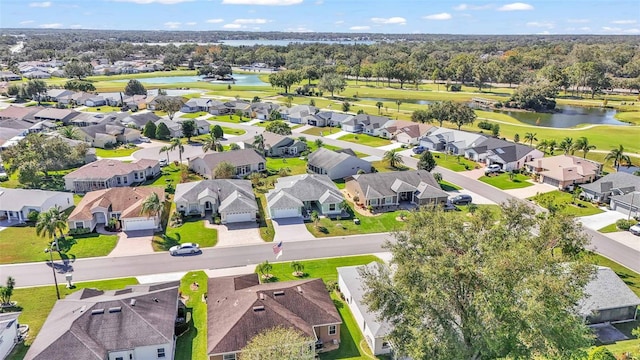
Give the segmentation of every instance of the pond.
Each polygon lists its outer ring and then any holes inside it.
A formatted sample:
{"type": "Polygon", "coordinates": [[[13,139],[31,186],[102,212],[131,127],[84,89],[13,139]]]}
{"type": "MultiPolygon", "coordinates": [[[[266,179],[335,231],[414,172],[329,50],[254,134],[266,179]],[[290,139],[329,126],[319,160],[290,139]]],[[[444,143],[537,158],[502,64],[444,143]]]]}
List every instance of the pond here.
{"type": "MultiPolygon", "coordinates": [[[[493,110],[493,112],[507,114],[524,123],[532,125],[538,125],[543,127],[562,128],[569,128],[574,127],[580,124],[596,124],[625,126],[630,124],[617,120],[614,116],[617,110],[598,108],[594,108],[566,105],[558,105],[555,113],[544,113],[517,111],[501,110],[493,110]]],[[[379,101],[384,103],[387,108],[395,108],[395,99],[383,98],[375,98],[361,97],[360,100],[379,101]]],[[[404,103],[427,105],[434,101],[413,99],[400,99],[404,103]]]]}
{"type": "MultiPolygon", "coordinates": [[[[200,76],[168,76],[166,77],[160,77],[142,78],[138,79],[140,82],[148,84],[172,84],[179,83],[202,82],[207,82],[200,76]]],[[[227,81],[210,81],[211,83],[228,84],[232,84],[240,86],[270,86],[270,84],[264,82],[255,74],[234,74],[235,83],[227,81]]],[[[114,82],[129,82],[127,78],[122,80],[114,80],[114,82]]]]}

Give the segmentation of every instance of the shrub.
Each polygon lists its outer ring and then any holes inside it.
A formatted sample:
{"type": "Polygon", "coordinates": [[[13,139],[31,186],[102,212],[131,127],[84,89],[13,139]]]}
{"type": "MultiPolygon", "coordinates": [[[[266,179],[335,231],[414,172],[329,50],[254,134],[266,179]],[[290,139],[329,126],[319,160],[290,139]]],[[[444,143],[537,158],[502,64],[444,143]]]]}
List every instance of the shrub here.
{"type": "Polygon", "coordinates": [[[91,230],[87,228],[76,228],[74,229],[70,229],[69,231],[69,235],[80,235],[87,234],[91,232],[91,230]]]}
{"type": "Polygon", "coordinates": [[[0,176],[0,182],[5,182],[9,180],[8,176],[0,176]]]}
{"type": "Polygon", "coordinates": [[[483,120],[478,123],[478,127],[485,130],[492,130],[493,126],[493,124],[487,121],[483,120]]]}
{"type": "Polygon", "coordinates": [[[616,226],[618,229],[626,231],[630,229],[629,228],[635,224],[635,221],[632,220],[620,219],[616,221],[616,226]]]}
{"type": "Polygon", "coordinates": [[[216,225],[220,225],[221,223],[221,218],[218,216],[216,216],[214,220],[214,222],[216,225]]]}
{"type": "Polygon", "coordinates": [[[454,92],[458,92],[462,90],[462,86],[459,84],[454,84],[450,86],[450,91],[454,92]]]}
{"type": "Polygon", "coordinates": [[[325,286],[326,286],[328,292],[332,292],[333,291],[338,290],[338,285],[337,281],[328,281],[325,286]]]}
{"type": "Polygon", "coordinates": [[[27,220],[30,222],[35,222],[38,220],[39,212],[34,210],[32,210],[28,213],[27,218],[27,220]]]}

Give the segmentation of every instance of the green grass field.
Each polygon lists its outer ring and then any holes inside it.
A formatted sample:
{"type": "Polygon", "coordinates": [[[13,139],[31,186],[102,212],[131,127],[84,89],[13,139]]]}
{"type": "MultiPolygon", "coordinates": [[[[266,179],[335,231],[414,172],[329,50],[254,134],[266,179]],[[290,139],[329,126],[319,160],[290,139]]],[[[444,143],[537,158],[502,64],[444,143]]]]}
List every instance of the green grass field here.
{"type": "MultiPolygon", "coordinates": [[[[467,159],[462,156],[448,155],[444,153],[435,153],[434,151],[433,155],[436,161],[437,165],[448,169],[457,172],[469,170],[473,170],[478,165],[477,163],[467,159]]],[[[419,155],[415,156],[419,158],[419,155]]]]}
{"type": "Polygon", "coordinates": [[[526,180],[530,180],[530,178],[524,175],[520,174],[514,174],[513,180],[509,179],[509,174],[503,173],[499,175],[489,176],[481,176],[478,180],[486,183],[495,187],[503,190],[523,188],[533,186],[533,184],[526,180]]]}
{"type": "Polygon", "coordinates": [[[329,127],[313,127],[301,132],[304,134],[319,136],[324,136],[336,133],[340,131],[340,129],[339,128],[329,127]]]}
{"type": "Polygon", "coordinates": [[[111,158],[124,157],[129,156],[141,148],[136,146],[134,147],[122,147],[115,149],[106,149],[96,148],[96,156],[102,158],[111,158]]]}
{"type": "Polygon", "coordinates": [[[183,297],[188,297],[185,303],[189,325],[189,330],[181,336],[177,338],[176,343],[175,360],[204,360],[208,359],[207,355],[207,304],[202,301],[202,296],[207,293],[207,275],[202,271],[188,273],[182,278],[180,288],[183,297]],[[195,290],[191,289],[191,285],[195,282],[200,286],[195,290]]]}
{"type": "Polygon", "coordinates": [[[201,248],[216,246],[217,240],[217,230],[215,229],[206,228],[204,224],[205,220],[199,217],[195,217],[185,219],[183,224],[178,227],[167,226],[165,233],[166,237],[164,238],[154,235],[153,246],[154,251],[166,251],[171,247],[180,243],[191,242],[199,244],[201,248]]]}
{"type": "Polygon", "coordinates": [[[603,211],[589,202],[578,199],[574,200],[572,194],[567,192],[562,192],[558,190],[551,192],[537,195],[529,198],[541,206],[546,207],[551,203],[561,207],[560,213],[578,217],[592,215],[604,212],[603,211]]]}
{"type": "Polygon", "coordinates": [[[210,113],[201,111],[200,112],[190,113],[186,113],[180,116],[180,118],[190,119],[194,119],[199,117],[208,115],[210,113]]]}
{"type": "Polygon", "coordinates": [[[378,147],[387,145],[391,144],[391,141],[386,139],[365,134],[348,134],[339,138],[338,140],[346,141],[372,147],[378,147]]]}
{"type": "Polygon", "coordinates": [[[267,158],[266,165],[268,170],[277,172],[282,168],[288,168],[290,171],[290,175],[294,175],[303,174],[307,173],[307,161],[303,159],[297,158],[267,158]]]}

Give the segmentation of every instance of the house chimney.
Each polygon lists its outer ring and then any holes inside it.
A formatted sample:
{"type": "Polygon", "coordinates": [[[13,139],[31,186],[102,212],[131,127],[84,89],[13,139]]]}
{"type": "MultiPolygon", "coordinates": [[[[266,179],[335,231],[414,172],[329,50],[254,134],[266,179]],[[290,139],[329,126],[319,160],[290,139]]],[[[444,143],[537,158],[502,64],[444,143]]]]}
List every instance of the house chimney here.
{"type": "Polygon", "coordinates": [[[260,292],[262,293],[259,293],[259,298],[260,300],[264,300],[264,293],[260,292]]]}

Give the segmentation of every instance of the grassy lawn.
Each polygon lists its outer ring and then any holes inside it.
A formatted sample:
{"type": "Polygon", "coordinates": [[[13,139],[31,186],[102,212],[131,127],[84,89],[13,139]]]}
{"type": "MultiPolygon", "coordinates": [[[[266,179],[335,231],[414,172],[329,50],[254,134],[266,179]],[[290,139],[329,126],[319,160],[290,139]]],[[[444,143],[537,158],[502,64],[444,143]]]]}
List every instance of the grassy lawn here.
{"type": "Polygon", "coordinates": [[[313,127],[301,132],[304,134],[320,136],[324,136],[336,133],[340,131],[340,129],[339,128],[327,127],[313,127]]]}
{"type": "Polygon", "coordinates": [[[456,172],[471,170],[475,168],[478,164],[461,156],[449,155],[442,153],[433,153],[435,159],[438,166],[440,166],[456,172]]]}
{"type": "Polygon", "coordinates": [[[231,128],[222,126],[223,133],[227,135],[243,135],[247,132],[245,130],[241,129],[231,128]]]}
{"type": "MultiPolygon", "coordinates": [[[[307,147],[310,152],[315,152],[318,148],[317,144],[313,141],[307,141],[307,147]]],[[[334,151],[342,149],[340,147],[323,143],[322,146],[323,148],[334,151]]],[[[361,153],[356,152],[356,155],[361,154],[361,153]]],[[[363,154],[365,156],[361,156],[364,157],[369,155],[363,154]]]]}
{"type": "Polygon", "coordinates": [[[272,220],[266,218],[266,198],[265,193],[258,191],[254,191],[259,211],[259,232],[262,239],[266,242],[273,242],[275,235],[275,231],[273,225],[272,220]]]}
{"type": "MultiPolygon", "coordinates": [[[[50,240],[51,239],[36,235],[35,227],[31,226],[23,227],[10,227],[4,230],[0,234],[0,263],[5,264],[14,263],[48,261],[50,256],[42,251],[49,246],[50,240]]],[[[117,243],[117,235],[104,235],[92,233],[83,235],[69,236],[65,240],[60,242],[62,250],[66,247],[69,249],[63,252],[63,257],[74,258],[105,256],[111,252],[117,243]]],[[[54,252],[54,260],[58,260],[58,255],[54,252]]]]}
{"type": "MultiPolygon", "coordinates": [[[[598,230],[599,232],[604,233],[609,233],[623,231],[625,230],[618,229],[616,223],[612,223],[614,224],[610,224],[598,230]]],[[[634,220],[632,219],[631,219],[632,221],[634,220]]],[[[635,221],[634,222],[635,224],[635,221]]]]}
{"type": "Polygon", "coordinates": [[[106,149],[96,148],[96,156],[103,158],[112,158],[129,156],[136,151],[141,148],[136,146],[134,147],[122,147],[115,149],[106,149]]]}
{"type": "Polygon", "coordinates": [[[444,180],[443,180],[439,182],[440,186],[444,191],[449,191],[460,190],[463,188],[451,183],[444,180]]]}
{"type": "Polygon", "coordinates": [[[339,138],[338,140],[346,141],[372,147],[378,147],[387,145],[391,144],[391,141],[386,139],[365,134],[348,134],[339,138]]]}
{"type": "Polygon", "coordinates": [[[202,271],[186,273],[181,281],[180,290],[184,296],[189,297],[185,303],[187,314],[187,320],[189,323],[189,330],[177,338],[175,356],[175,360],[207,360],[207,305],[202,301],[202,297],[207,291],[207,275],[202,271]],[[190,285],[196,281],[199,285],[197,290],[191,290],[190,285]]]}
{"type": "MultiPolygon", "coordinates": [[[[324,259],[299,261],[304,265],[304,276],[301,278],[322,278],[325,283],[336,281],[338,276],[336,268],[348,266],[364,265],[374,261],[381,261],[378,257],[371,255],[364,255],[360,256],[337,257],[324,259]]],[[[295,280],[301,279],[292,275],[291,262],[271,263],[273,267],[271,273],[273,276],[271,282],[295,280]]]]}
{"type": "Polygon", "coordinates": [[[503,190],[523,188],[533,186],[533,183],[526,181],[530,179],[529,177],[521,174],[514,174],[513,180],[510,180],[508,173],[502,173],[496,176],[481,176],[478,180],[503,190]]]}
{"type": "MultiPolygon", "coordinates": [[[[155,179],[146,181],[142,186],[158,186],[165,187],[169,183],[173,184],[174,186],[182,182],[182,175],[181,171],[179,167],[172,163],[161,170],[161,176],[155,179]]],[[[188,171],[186,178],[184,182],[189,182],[201,180],[203,179],[200,176],[192,172],[188,171]]]]}
{"type": "Polygon", "coordinates": [[[201,112],[190,113],[186,113],[180,116],[180,118],[193,119],[203,116],[209,115],[209,113],[208,112],[200,111],[201,112]]]}
{"type": "MultiPolygon", "coordinates": [[[[19,318],[19,323],[29,325],[29,330],[28,337],[25,343],[19,343],[7,359],[12,360],[19,360],[23,359],[29,347],[37,335],[54,305],[56,301],[56,294],[53,286],[40,286],[42,287],[20,288],[14,289],[14,293],[12,297],[12,301],[17,301],[17,310],[23,311],[19,318]]],[[[133,285],[138,283],[135,278],[122,278],[116,279],[88,282],[74,283],[75,289],[67,289],[64,284],[58,286],[62,298],[65,297],[71,293],[83,288],[94,288],[102,290],[108,290],[121,289],[128,285],[133,285]]]]}
{"type": "Polygon", "coordinates": [[[317,227],[311,222],[306,222],[305,224],[308,230],[316,237],[341,236],[368,233],[374,233],[389,232],[401,229],[404,223],[395,219],[400,216],[401,211],[383,213],[377,216],[364,216],[354,212],[352,208],[353,204],[349,204],[350,207],[348,211],[352,216],[339,220],[324,218],[320,219],[317,227]],[[354,224],[353,219],[353,215],[360,219],[360,225],[354,224]]]}
{"type": "Polygon", "coordinates": [[[82,111],[91,112],[107,113],[112,112],[121,112],[120,107],[104,106],[99,106],[97,107],[87,107],[82,111]]]}
{"type": "Polygon", "coordinates": [[[618,120],[634,124],[640,124],[640,111],[635,111],[633,112],[619,112],[614,115],[618,120]]]}
{"type": "Polygon", "coordinates": [[[250,121],[250,119],[245,117],[242,118],[242,121],[239,116],[233,115],[216,115],[218,116],[213,116],[207,119],[207,120],[212,121],[224,122],[235,123],[244,123],[250,121]]]}
{"type": "Polygon", "coordinates": [[[197,217],[193,217],[191,218],[186,218],[184,222],[181,226],[175,228],[168,226],[165,232],[166,237],[154,236],[153,245],[154,251],[166,251],[171,247],[180,243],[191,242],[199,244],[201,248],[216,246],[218,233],[216,229],[210,229],[205,227],[203,218],[197,217]]]}
{"type": "Polygon", "coordinates": [[[572,194],[567,192],[562,192],[558,190],[551,192],[537,195],[529,198],[545,208],[549,202],[553,202],[556,205],[562,207],[560,212],[566,214],[574,216],[587,216],[604,212],[603,211],[589,202],[576,199],[574,205],[572,194]]]}
{"type": "Polygon", "coordinates": [[[403,171],[410,170],[410,168],[400,164],[395,167],[393,167],[389,166],[388,162],[383,160],[381,160],[377,161],[371,162],[371,165],[379,172],[403,171]]]}
{"type": "Polygon", "coordinates": [[[289,168],[291,172],[290,171],[290,175],[305,174],[307,173],[307,161],[303,159],[297,158],[267,158],[266,164],[267,170],[277,172],[282,168],[289,168]]]}

